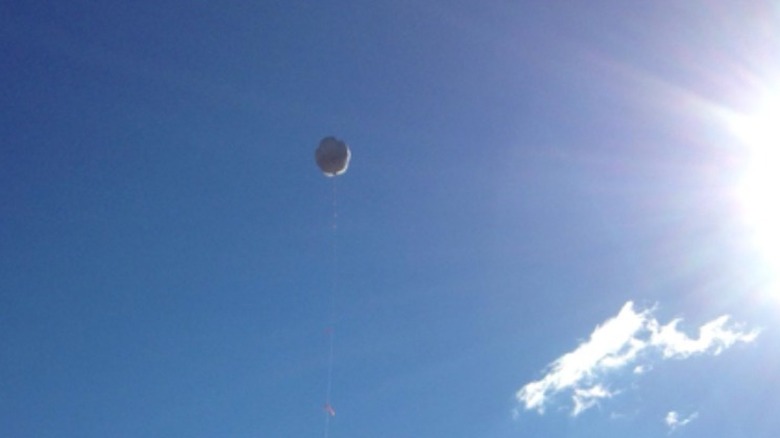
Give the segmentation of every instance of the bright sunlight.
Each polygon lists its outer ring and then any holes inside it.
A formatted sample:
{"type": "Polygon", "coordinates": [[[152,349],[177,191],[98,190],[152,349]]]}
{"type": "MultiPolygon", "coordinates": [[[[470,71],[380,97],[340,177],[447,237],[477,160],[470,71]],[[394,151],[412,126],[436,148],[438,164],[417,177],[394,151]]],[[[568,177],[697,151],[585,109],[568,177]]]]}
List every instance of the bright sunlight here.
{"type": "MultiPolygon", "coordinates": [[[[746,221],[752,232],[755,245],[762,253],[772,270],[771,274],[777,279],[780,275],[780,92],[768,94],[753,114],[743,114],[733,117],[732,127],[747,149],[748,161],[743,177],[738,187],[738,199],[741,204],[746,221]]],[[[777,289],[777,284],[772,288],[777,289]]]]}

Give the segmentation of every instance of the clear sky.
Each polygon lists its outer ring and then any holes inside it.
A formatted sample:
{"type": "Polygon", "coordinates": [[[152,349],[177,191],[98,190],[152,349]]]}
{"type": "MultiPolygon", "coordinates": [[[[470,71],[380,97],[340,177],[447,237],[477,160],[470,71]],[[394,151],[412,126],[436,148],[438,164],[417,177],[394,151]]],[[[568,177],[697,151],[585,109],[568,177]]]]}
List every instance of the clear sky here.
{"type": "Polygon", "coordinates": [[[67,1],[45,2],[4,1],[0,10],[0,437],[409,437],[775,437],[780,429],[780,294],[777,281],[780,271],[780,132],[780,5],[769,1],[383,1],[67,1]],[[338,230],[332,233],[332,181],[318,172],[312,156],[319,139],[330,134],[346,140],[354,153],[349,171],[336,179],[338,230]],[[324,431],[329,325],[335,328],[331,401],[336,413],[324,431]]]}

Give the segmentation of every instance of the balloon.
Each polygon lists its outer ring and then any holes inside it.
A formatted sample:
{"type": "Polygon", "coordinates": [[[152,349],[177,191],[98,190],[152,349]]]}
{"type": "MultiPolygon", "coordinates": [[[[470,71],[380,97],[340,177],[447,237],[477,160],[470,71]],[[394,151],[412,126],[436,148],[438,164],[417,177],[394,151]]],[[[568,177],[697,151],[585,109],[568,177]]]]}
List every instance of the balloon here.
{"type": "Polygon", "coordinates": [[[315,159],[318,166],[325,176],[332,177],[343,174],[346,171],[350,161],[351,153],[346,143],[331,136],[323,138],[315,152],[315,159]]]}

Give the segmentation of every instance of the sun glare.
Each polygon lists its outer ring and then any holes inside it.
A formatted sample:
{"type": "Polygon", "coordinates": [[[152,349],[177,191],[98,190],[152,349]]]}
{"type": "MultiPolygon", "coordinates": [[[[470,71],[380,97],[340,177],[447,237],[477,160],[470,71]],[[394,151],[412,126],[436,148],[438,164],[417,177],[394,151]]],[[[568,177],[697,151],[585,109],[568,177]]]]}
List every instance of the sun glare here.
{"type": "MultiPolygon", "coordinates": [[[[738,115],[733,121],[733,129],[747,149],[748,161],[738,188],[738,199],[741,204],[745,220],[753,235],[754,243],[768,263],[775,282],[780,281],[780,93],[767,96],[755,113],[738,115]]],[[[777,291],[778,282],[772,288],[777,291]]]]}

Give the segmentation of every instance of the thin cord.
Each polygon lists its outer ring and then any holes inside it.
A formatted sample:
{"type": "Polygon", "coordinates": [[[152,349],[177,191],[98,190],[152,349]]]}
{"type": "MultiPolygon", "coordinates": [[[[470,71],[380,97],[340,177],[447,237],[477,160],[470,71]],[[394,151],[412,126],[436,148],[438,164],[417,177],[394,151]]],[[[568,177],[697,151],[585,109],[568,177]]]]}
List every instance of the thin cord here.
{"type": "Polygon", "coordinates": [[[334,337],[333,330],[331,327],[328,331],[329,343],[328,370],[327,378],[326,401],[324,409],[325,411],[325,424],[324,437],[328,438],[329,432],[330,420],[332,415],[332,407],[330,403],[330,396],[332,388],[333,355],[334,349],[334,337]]]}
{"type": "Polygon", "coordinates": [[[329,351],[328,355],[326,389],[324,411],[325,409],[325,419],[324,438],[328,438],[331,418],[334,414],[331,404],[331,399],[333,375],[334,353],[335,295],[338,289],[338,272],[339,266],[337,246],[338,215],[337,208],[337,195],[336,178],[331,178],[332,198],[331,246],[332,256],[331,289],[329,295],[329,314],[328,321],[329,325],[326,332],[328,336],[329,351]]]}

